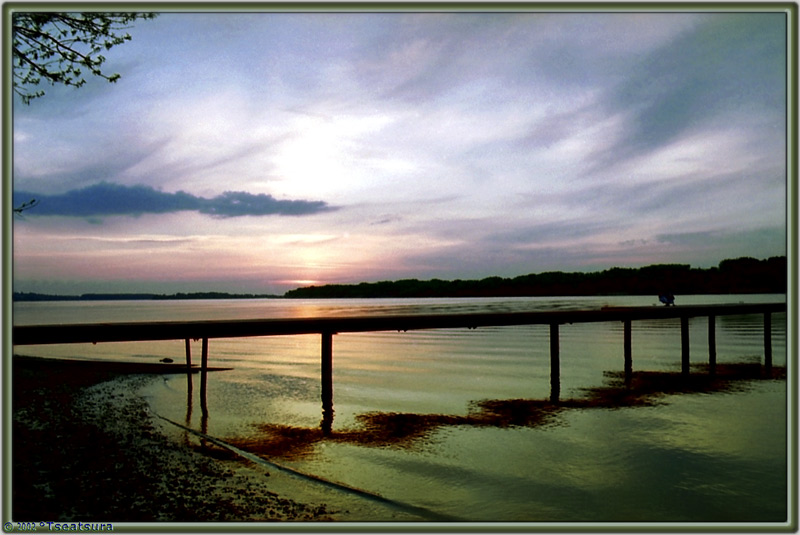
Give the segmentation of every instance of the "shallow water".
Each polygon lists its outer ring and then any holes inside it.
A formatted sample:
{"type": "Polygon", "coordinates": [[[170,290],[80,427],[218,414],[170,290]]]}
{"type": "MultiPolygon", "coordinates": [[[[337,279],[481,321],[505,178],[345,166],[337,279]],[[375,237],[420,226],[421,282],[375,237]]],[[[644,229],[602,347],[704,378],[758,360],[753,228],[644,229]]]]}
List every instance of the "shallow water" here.
{"type": "MultiPolygon", "coordinates": [[[[561,326],[560,405],[550,405],[549,327],[535,326],[348,334],[334,336],[334,416],[331,435],[322,434],[319,374],[319,335],[210,340],[210,364],[234,369],[208,374],[206,399],[202,401],[199,376],[170,375],[152,382],[145,392],[155,412],[299,470],[438,513],[473,522],[785,522],[787,512],[786,381],[782,377],[765,379],[756,363],[763,359],[763,317],[756,315],[717,317],[717,357],[723,380],[702,381],[707,353],[706,318],[690,319],[693,383],[680,379],[680,321],[633,321],[633,384],[623,384],[622,323],[575,324],[561,326]]],[[[15,324],[328,316],[415,313],[494,312],[655,304],[655,297],[621,297],[484,299],[169,301],[18,303],[13,306],[15,324]]],[[[183,362],[184,342],[172,342],[20,347],[17,353],[50,356],[157,361],[165,356],[183,362]]],[[[678,296],[678,304],[783,301],[785,296],[678,296]]],[[[786,365],[786,315],[773,315],[773,359],[777,372],[786,365]]],[[[199,361],[200,343],[192,345],[195,363],[199,361]]]]}

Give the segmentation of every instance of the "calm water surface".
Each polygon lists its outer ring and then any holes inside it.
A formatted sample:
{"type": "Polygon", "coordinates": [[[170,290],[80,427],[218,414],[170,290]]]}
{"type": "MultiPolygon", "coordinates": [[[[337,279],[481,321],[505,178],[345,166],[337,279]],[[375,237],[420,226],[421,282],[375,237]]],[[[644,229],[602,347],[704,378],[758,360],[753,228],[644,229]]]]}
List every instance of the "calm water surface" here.
{"type": "MultiPolygon", "coordinates": [[[[751,364],[763,361],[763,318],[759,315],[717,317],[717,356],[721,372],[738,374],[736,381],[681,381],[679,320],[632,322],[634,383],[624,384],[621,322],[561,326],[561,405],[550,406],[549,327],[534,326],[347,334],[334,336],[334,419],[329,437],[322,434],[319,371],[319,335],[210,340],[210,364],[234,369],[209,374],[205,403],[200,399],[199,376],[170,375],[157,379],[144,391],[156,413],[302,471],[469,522],[785,522],[787,514],[787,386],[784,378],[766,379],[751,364]]],[[[291,317],[576,309],[655,304],[655,297],[621,297],[373,300],[251,300],[15,303],[14,324],[291,317]]],[[[156,362],[166,356],[183,363],[184,342],[172,342],[20,347],[20,354],[156,362]]],[[[690,319],[693,377],[706,378],[707,318],[690,319]]],[[[740,296],[678,296],[678,304],[785,301],[782,295],[740,296]]],[[[786,315],[773,315],[773,358],[776,369],[786,366],[786,315]]],[[[200,343],[192,343],[194,363],[199,362],[200,343]]]]}

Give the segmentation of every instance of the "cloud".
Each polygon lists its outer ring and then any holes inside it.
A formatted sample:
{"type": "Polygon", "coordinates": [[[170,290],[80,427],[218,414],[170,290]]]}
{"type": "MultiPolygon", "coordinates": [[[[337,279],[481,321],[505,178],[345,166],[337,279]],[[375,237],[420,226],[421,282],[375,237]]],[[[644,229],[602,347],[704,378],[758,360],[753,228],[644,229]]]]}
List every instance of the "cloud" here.
{"type": "Polygon", "coordinates": [[[785,254],[786,240],[786,229],[782,227],[764,227],[760,228],[742,231],[734,231],[726,230],[702,232],[668,233],[660,234],[655,237],[658,242],[686,247],[708,248],[710,243],[720,249],[725,248],[740,251],[751,256],[768,256],[780,254],[785,254]]]}
{"type": "Polygon", "coordinates": [[[576,220],[572,221],[555,221],[520,227],[491,233],[486,238],[487,243],[519,248],[533,247],[540,248],[542,244],[565,243],[577,240],[591,238],[605,231],[611,231],[617,228],[615,224],[603,221],[594,223],[587,220],[576,220]]]}
{"type": "Polygon", "coordinates": [[[133,40],[109,56],[109,70],[124,75],[118,84],[89,80],[82,90],[48,89],[47,97],[29,106],[14,106],[14,206],[36,197],[41,202],[16,229],[18,277],[71,277],[62,257],[68,252],[82,263],[88,241],[64,238],[65,234],[102,238],[90,246],[105,253],[103,265],[117,264],[120,281],[132,274],[132,259],[159,280],[200,280],[197,251],[202,252],[202,267],[260,292],[265,280],[361,281],[394,278],[466,278],[667,262],[716,265],[722,257],[779,255],[786,249],[780,229],[786,218],[785,65],[785,15],[780,13],[561,13],[167,14],[131,29],[133,40]],[[174,243],[162,261],[154,254],[167,247],[147,240],[161,234],[194,240],[189,244],[174,243]],[[268,234],[260,216],[319,214],[327,217],[272,218],[268,234]]]}
{"type": "Polygon", "coordinates": [[[156,214],[191,211],[223,218],[246,216],[289,215],[294,216],[314,214],[337,209],[322,201],[294,200],[280,200],[266,194],[255,194],[239,191],[229,191],[212,198],[199,197],[182,191],[166,193],[144,185],[128,186],[106,182],[101,182],[97,184],[55,195],[45,195],[22,191],[14,192],[14,206],[35,198],[40,203],[33,209],[26,211],[26,215],[86,217],[156,214]]]}
{"type": "Polygon", "coordinates": [[[278,214],[283,215],[306,215],[330,210],[326,203],[319,201],[293,200],[277,200],[270,195],[262,194],[255,195],[244,192],[224,192],[223,194],[208,200],[202,199],[202,205],[199,212],[224,217],[234,217],[248,215],[254,215],[258,216],[278,214]]]}
{"type": "Polygon", "coordinates": [[[706,24],[678,36],[669,45],[653,50],[631,69],[625,81],[615,88],[608,104],[610,111],[632,111],[631,127],[609,154],[616,160],[648,153],[674,141],[688,132],[706,127],[716,121],[753,129],[753,116],[781,125],[785,114],[785,36],[780,13],[767,14],[738,14],[718,15],[708,19],[706,24]]]}

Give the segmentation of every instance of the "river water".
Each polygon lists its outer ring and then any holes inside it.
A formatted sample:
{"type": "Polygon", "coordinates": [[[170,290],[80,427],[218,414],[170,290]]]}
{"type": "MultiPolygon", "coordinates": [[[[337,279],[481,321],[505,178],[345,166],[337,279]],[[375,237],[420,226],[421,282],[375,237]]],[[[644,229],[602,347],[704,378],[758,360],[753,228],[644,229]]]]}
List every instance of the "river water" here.
{"type": "MultiPolygon", "coordinates": [[[[784,523],[787,519],[788,460],[786,357],[786,314],[772,315],[773,375],[767,378],[757,364],[763,362],[763,317],[759,315],[721,316],[716,319],[717,380],[708,380],[707,318],[690,319],[691,379],[681,378],[680,320],[634,321],[632,334],[633,378],[625,383],[623,371],[623,325],[617,322],[562,325],[560,331],[561,366],[559,404],[550,403],[549,326],[495,327],[404,332],[350,333],[334,336],[334,415],[330,433],[323,433],[320,393],[320,335],[210,340],[209,364],[233,369],[209,373],[206,388],[200,389],[200,377],[177,374],[155,379],[143,392],[156,413],[288,467],[417,508],[467,522],[784,523]]],[[[451,313],[590,309],[605,306],[657,306],[654,296],[613,297],[438,299],[137,301],[14,303],[15,324],[451,313]]],[[[184,362],[184,341],[18,347],[16,354],[156,362],[165,357],[184,362]]],[[[785,301],[784,295],[728,295],[724,296],[678,296],[677,305],[785,301]]],[[[193,362],[200,361],[200,342],[192,342],[193,362]]]]}

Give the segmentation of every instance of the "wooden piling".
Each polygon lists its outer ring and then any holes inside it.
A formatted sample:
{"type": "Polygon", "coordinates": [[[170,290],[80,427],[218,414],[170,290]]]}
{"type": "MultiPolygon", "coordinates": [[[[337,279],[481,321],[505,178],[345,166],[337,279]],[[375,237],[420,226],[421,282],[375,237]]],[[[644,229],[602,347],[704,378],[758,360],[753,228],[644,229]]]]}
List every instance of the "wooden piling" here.
{"type": "Polygon", "coordinates": [[[709,373],[713,375],[716,371],[716,347],[715,324],[715,315],[708,315],[708,337],[709,359],[709,373]]]}
{"type": "Polygon", "coordinates": [[[330,433],[332,427],[333,415],[333,348],[332,344],[333,332],[323,332],[321,335],[321,387],[322,409],[322,427],[324,433],[330,433]]]}
{"type": "Polygon", "coordinates": [[[624,330],[624,365],[625,379],[626,383],[630,383],[632,376],[632,328],[630,319],[623,320],[624,330]]]}
{"type": "Polygon", "coordinates": [[[690,372],[690,358],[689,335],[689,318],[686,316],[681,316],[680,320],[681,322],[681,370],[684,375],[688,375],[690,372]]]}
{"type": "Polygon", "coordinates": [[[557,403],[560,396],[560,358],[559,335],[559,323],[550,323],[550,349],[551,371],[551,392],[550,401],[553,403],[557,403]]]}
{"type": "Polygon", "coordinates": [[[767,312],[764,315],[764,338],[765,370],[769,375],[772,370],[772,355],[771,332],[771,313],[767,312]]]}
{"type": "Polygon", "coordinates": [[[208,357],[208,339],[203,337],[202,342],[201,365],[200,375],[201,377],[200,391],[201,411],[203,417],[207,418],[208,414],[207,399],[207,389],[208,357]]]}
{"type": "Polygon", "coordinates": [[[191,426],[191,421],[193,409],[193,378],[191,373],[187,373],[187,405],[186,409],[185,422],[187,426],[191,426]]]}
{"type": "Polygon", "coordinates": [[[186,338],[188,339],[185,339],[185,348],[186,364],[187,368],[191,368],[192,363],[191,360],[191,350],[190,339],[186,338]]]}
{"type": "Polygon", "coordinates": [[[208,339],[203,337],[202,342],[201,365],[201,370],[207,370],[208,366],[208,339]]]}

